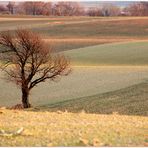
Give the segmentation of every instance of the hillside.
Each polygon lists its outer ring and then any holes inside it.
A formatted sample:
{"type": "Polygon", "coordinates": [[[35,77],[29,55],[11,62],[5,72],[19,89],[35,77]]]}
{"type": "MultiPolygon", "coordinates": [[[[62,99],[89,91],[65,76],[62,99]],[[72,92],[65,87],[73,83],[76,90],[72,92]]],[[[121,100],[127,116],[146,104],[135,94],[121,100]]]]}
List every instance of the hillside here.
{"type": "MultiPolygon", "coordinates": [[[[91,66],[89,67],[85,66],[87,67],[72,67],[72,71],[70,75],[66,77],[61,78],[61,80],[57,82],[47,81],[44,83],[42,83],[37,87],[32,90],[30,94],[30,101],[33,106],[47,105],[73,99],[78,99],[82,97],[91,96],[100,94],[125,88],[132,85],[138,84],[144,82],[148,79],[148,68],[145,66],[134,66],[125,67],[119,66],[105,66],[95,67],[91,66]]],[[[1,89],[0,98],[0,106],[11,106],[21,102],[21,90],[12,83],[8,83],[8,82],[1,79],[0,82],[0,91],[1,89]]],[[[0,75],[2,77],[4,77],[1,72],[0,75]]]]}
{"type": "Polygon", "coordinates": [[[148,42],[146,41],[136,42],[117,43],[115,43],[107,44],[94,46],[83,48],[71,50],[63,52],[63,53],[71,58],[71,61],[72,65],[95,66],[107,66],[112,65],[110,66],[116,65],[120,65],[120,66],[124,65],[128,66],[131,65],[135,66],[140,65],[140,66],[144,65],[148,65],[148,42]]]}
{"type": "Polygon", "coordinates": [[[137,40],[143,40],[147,39],[148,35],[148,28],[147,30],[148,22],[148,17],[59,17],[27,16],[16,16],[4,15],[0,15],[0,31],[2,31],[11,30],[12,32],[17,28],[28,28],[32,30],[41,34],[43,38],[44,39],[51,45],[52,43],[52,45],[56,51],[60,51],[73,49],[85,47],[89,46],[102,44],[109,43],[137,40]]]}
{"type": "Polygon", "coordinates": [[[70,112],[79,112],[83,110],[88,113],[107,114],[111,114],[114,112],[116,112],[120,114],[129,115],[133,115],[148,116],[148,108],[147,110],[148,102],[148,95],[147,97],[148,91],[148,83],[146,82],[144,83],[138,84],[125,88],[114,91],[109,92],[101,94],[83,97],[71,100],[63,101],[53,104],[45,105],[38,108],[38,110],[58,111],[59,110],[65,111],[66,110],[70,112]]]}

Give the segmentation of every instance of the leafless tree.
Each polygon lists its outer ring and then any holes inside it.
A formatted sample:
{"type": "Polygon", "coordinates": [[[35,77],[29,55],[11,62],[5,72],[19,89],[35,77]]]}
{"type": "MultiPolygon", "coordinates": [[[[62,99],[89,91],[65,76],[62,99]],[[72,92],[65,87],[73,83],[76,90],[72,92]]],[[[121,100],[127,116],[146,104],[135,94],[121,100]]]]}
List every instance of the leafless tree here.
{"type": "Polygon", "coordinates": [[[7,7],[10,13],[13,14],[14,14],[14,12],[15,2],[12,1],[8,3],[7,7]]]}
{"type": "Polygon", "coordinates": [[[7,6],[11,14],[12,13],[13,15],[14,11],[14,7],[15,9],[15,13],[19,14],[34,15],[48,15],[65,16],[76,16],[85,15],[85,12],[84,7],[83,7],[77,2],[58,2],[53,4],[50,2],[43,2],[39,1],[37,2],[29,1],[25,1],[27,2],[18,3],[16,6],[14,2],[9,2],[9,4],[7,6]]]}
{"type": "Polygon", "coordinates": [[[46,2],[48,3],[44,3],[42,11],[42,15],[52,15],[52,6],[51,2],[46,2]]]}
{"type": "Polygon", "coordinates": [[[0,35],[1,55],[1,59],[2,63],[1,68],[7,75],[7,80],[13,82],[18,85],[21,89],[22,93],[22,103],[24,108],[29,108],[30,106],[29,99],[28,99],[30,91],[36,86],[40,83],[46,81],[47,79],[54,80],[61,76],[68,75],[70,71],[69,65],[69,61],[64,55],[60,55],[52,54],[51,50],[41,38],[39,35],[28,30],[22,29],[17,29],[14,35],[9,32],[1,33],[0,35]]]}
{"type": "Polygon", "coordinates": [[[17,13],[19,14],[34,15],[51,15],[52,11],[52,6],[50,2],[45,2],[47,3],[43,2],[22,2],[24,3],[19,3],[17,7],[17,13]]]}
{"type": "Polygon", "coordinates": [[[75,16],[82,15],[84,14],[84,10],[82,6],[78,5],[80,4],[76,2],[59,2],[53,6],[53,15],[62,16],[75,16]]]}
{"type": "Polygon", "coordinates": [[[42,2],[31,2],[27,1],[29,2],[20,3],[20,6],[18,7],[21,7],[24,13],[28,15],[38,15],[39,12],[40,14],[40,12],[42,8],[41,9],[42,5],[42,2]]]}
{"type": "Polygon", "coordinates": [[[104,4],[102,8],[102,12],[104,15],[105,16],[118,16],[120,13],[120,8],[112,4],[104,4]]]}
{"type": "Polygon", "coordinates": [[[92,16],[102,16],[103,15],[101,9],[97,8],[89,8],[87,11],[87,15],[92,16]]]}
{"type": "Polygon", "coordinates": [[[0,12],[3,12],[7,10],[5,6],[4,5],[0,5],[0,12]]]}
{"type": "Polygon", "coordinates": [[[138,3],[134,3],[129,6],[125,8],[128,13],[132,16],[148,16],[148,2],[136,2],[138,3]]]}

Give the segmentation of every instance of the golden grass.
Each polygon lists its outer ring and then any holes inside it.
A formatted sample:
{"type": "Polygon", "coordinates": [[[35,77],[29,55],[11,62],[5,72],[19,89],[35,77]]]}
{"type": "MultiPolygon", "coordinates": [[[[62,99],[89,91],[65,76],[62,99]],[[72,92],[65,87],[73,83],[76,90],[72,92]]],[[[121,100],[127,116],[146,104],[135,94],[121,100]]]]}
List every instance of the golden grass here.
{"type": "Polygon", "coordinates": [[[4,130],[6,131],[13,132],[17,130],[23,126],[24,130],[21,135],[9,137],[1,136],[0,139],[1,139],[0,146],[147,146],[147,136],[146,132],[148,128],[148,117],[132,116],[128,116],[118,115],[116,112],[111,115],[107,115],[87,114],[84,112],[76,113],[60,112],[42,112],[22,111],[12,110],[0,109],[0,130],[4,130]]]}
{"type": "MultiPolygon", "coordinates": [[[[33,16],[29,16],[25,15],[27,16],[20,15],[19,17],[11,16],[13,17],[1,16],[0,17],[0,21],[7,21],[22,20],[48,20],[46,21],[51,20],[55,20],[55,21],[68,19],[69,20],[74,20],[72,19],[78,20],[76,19],[81,19],[81,17],[73,17],[75,16],[71,17],[65,17],[67,16],[61,17],[48,17],[40,16],[42,17],[38,16],[40,17],[35,16],[37,17],[33,16]]],[[[82,17],[83,20],[85,17],[82,17]]]]}
{"type": "Polygon", "coordinates": [[[98,19],[102,21],[106,21],[121,20],[132,20],[130,19],[134,20],[141,19],[141,20],[148,19],[148,17],[111,17],[107,18],[103,17],[94,17],[78,16],[72,16],[68,17],[70,16],[59,17],[49,16],[51,17],[41,16],[34,16],[22,15],[14,16],[16,15],[9,16],[11,15],[0,15],[0,21],[5,21],[5,20],[9,21],[10,19],[10,21],[17,20],[65,20],[65,18],[70,20],[77,19],[89,19],[96,20],[98,19]]]}

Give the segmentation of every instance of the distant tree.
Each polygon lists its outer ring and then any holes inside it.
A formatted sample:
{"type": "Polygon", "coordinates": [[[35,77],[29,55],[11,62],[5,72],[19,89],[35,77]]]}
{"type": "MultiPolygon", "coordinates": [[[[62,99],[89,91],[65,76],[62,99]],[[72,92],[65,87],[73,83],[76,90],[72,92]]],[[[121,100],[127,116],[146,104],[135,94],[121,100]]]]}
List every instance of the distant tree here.
{"type": "Polygon", "coordinates": [[[1,56],[2,65],[1,68],[7,75],[7,80],[11,81],[18,85],[21,89],[22,93],[22,103],[24,108],[28,108],[30,107],[29,98],[29,94],[32,89],[40,83],[45,81],[49,79],[54,80],[61,76],[66,75],[68,75],[70,71],[69,64],[69,60],[64,56],[52,54],[51,50],[40,37],[39,35],[32,32],[28,30],[17,30],[13,36],[9,31],[4,33],[0,34],[1,56]]]}
{"type": "Polygon", "coordinates": [[[137,16],[141,15],[141,4],[139,3],[133,3],[135,4],[131,4],[126,10],[130,13],[129,14],[133,16],[137,16]]]}
{"type": "Polygon", "coordinates": [[[24,3],[18,3],[16,6],[16,14],[20,14],[25,15],[26,13],[24,8],[24,4],[23,6],[24,3]]]}
{"type": "Polygon", "coordinates": [[[45,3],[44,3],[42,11],[42,15],[52,15],[52,4],[49,2],[45,3]]]}
{"type": "Polygon", "coordinates": [[[11,14],[14,14],[15,2],[11,2],[13,1],[9,2],[7,6],[8,10],[11,14]]]}
{"type": "Polygon", "coordinates": [[[101,9],[97,8],[89,8],[87,11],[87,15],[92,16],[102,16],[103,15],[101,9]]]}
{"type": "Polygon", "coordinates": [[[0,5],[0,12],[3,12],[7,10],[5,6],[4,5],[0,5]]]}
{"type": "Polygon", "coordinates": [[[126,6],[126,11],[132,16],[148,16],[148,2],[136,2],[138,3],[134,3],[127,7],[126,6]]]}
{"type": "Polygon", "coordinates": [[[19,14],[34,15],[51,15],[52,11],[52,6],[50,2],[47,3],[43,2],[22,2],[24,3],[19,3],[17,7],[17,13],[19,14]]]}
{"type": "Polygon", "coordinates": [[[102,8],[102,12],[104,16],[118,16],[120,13],[120,8],[112,4],[104,4],[102,8]]]}
{"type": "Polygon", "coordinates": [[[41,15],[43,8],[44,2],[25,2],[21,4],[21,6],[23,10],[25,13],[25,14],[30,15],[41,15]]]}
{"type": "Polygon", "coordinates": [[[53,6],[53,15],[62,16],[76,16],[83,15],[84,13],[84,8],[82,6],[81,7],[79,3],[75,2],[59,2],[53,6]]]}

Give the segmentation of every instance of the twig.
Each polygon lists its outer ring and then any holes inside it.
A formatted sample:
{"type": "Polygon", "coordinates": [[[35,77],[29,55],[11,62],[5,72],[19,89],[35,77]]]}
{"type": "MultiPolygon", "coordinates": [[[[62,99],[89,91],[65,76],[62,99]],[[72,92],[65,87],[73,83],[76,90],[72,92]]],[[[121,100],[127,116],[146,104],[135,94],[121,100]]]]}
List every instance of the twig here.
{"type": "Polygon", "coordinates": [[[3,130],[0,130],[0,136],[4,136],[8,137],[20,135],[23,131],[24,129],[22,126],[20,129],[15,132],[7,132],[3,130]]]}

